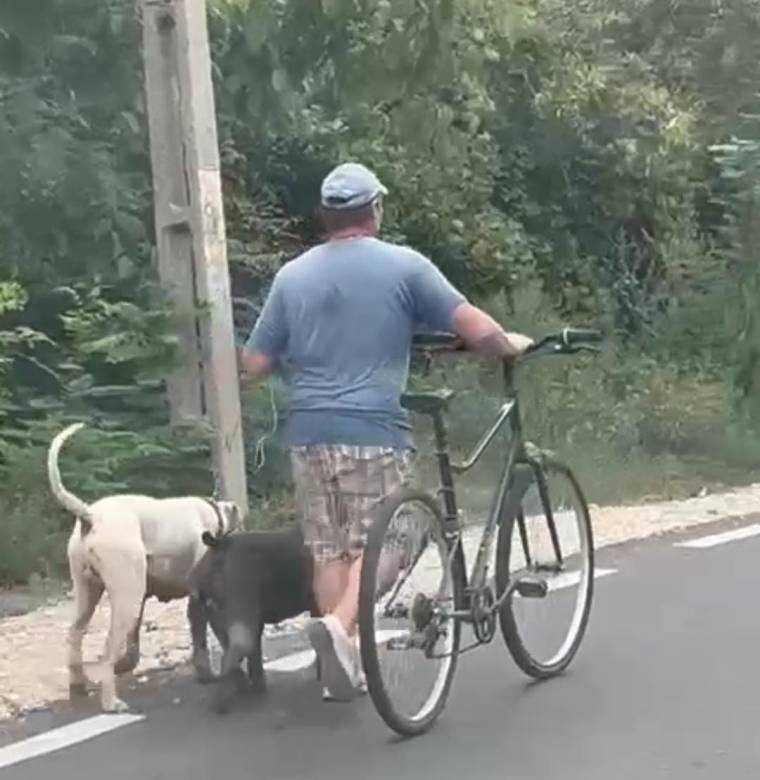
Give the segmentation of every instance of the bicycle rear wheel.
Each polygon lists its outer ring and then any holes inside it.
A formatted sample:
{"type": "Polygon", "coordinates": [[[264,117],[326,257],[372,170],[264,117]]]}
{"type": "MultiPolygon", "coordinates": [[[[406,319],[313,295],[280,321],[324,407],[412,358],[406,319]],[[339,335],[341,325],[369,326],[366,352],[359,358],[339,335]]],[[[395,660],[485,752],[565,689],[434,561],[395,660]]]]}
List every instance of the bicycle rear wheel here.
{"type": "Polygon", "coordinates": [[[430,727],[443,709],[453,679],[460,639],[460,623],[449,616],[453,609],[462,607],[464,572],[461,546],[450,551],[443,533],[443,523],[438,502],[426,493],[403,489],[388,498],[380,505],[364,551],[360,591],[359,624],[362,660],[370,695],[379,714],[392,729],[406,737],[422,733],[430,727]]]}
{"type": "Polygon", "coordinates": [[[501,594],[508,585],[517,581],[517,586],[500,609],[500,624],[504,639],[515,661],[524,672],[536,678],[550,677],[564,670],[577,652],[587,625],[593,595],[593,537],[587,505],[576,479],[568,468],[558,463],[548,461],[535,470],[518,510],[501,519],[496,552],[496,571],[497,593],[501,594]]]}

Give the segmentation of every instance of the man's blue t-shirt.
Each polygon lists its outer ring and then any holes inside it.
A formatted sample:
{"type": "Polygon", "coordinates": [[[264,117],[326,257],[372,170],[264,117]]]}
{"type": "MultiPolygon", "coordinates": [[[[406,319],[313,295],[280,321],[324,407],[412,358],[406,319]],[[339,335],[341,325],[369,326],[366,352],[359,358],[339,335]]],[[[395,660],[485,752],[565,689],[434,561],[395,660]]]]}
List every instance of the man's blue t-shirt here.
{"type": "Polygon", "coordinates": [[[320,244],[284,266],[277,274],[263,309],[246,345],[246,350],[264,354],[274,361],[287,386],[288,412],[285,436],[287,446],[334,444],[404,448],[412,446],[408,421],[399,399],[407,384],[412,333],[417,329],[451,330],[454,310],[466,300],[428,259],[413,250],[371,238],[352,238],[320,244]]]}

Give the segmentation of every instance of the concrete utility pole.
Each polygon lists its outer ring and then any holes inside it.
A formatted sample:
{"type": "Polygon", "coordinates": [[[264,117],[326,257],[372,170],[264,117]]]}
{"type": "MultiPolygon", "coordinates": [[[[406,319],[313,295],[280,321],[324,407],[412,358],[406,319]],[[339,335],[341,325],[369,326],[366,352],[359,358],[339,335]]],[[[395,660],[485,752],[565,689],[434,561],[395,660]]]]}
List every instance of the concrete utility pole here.
{"type": "Polygon", "coordinates": [[[188,357],[186,364],[167,379],[172,423],[207,416],[214,428],[213,451],[214,465],[222,498],[236,501],[245,514],[248,510],[237,364],[234,339],[214,101],[206,19],[206,0],[141,0],[145,72],[154,190],[159,276],[181,321],[179,336],[188,357]],[[196,319],[192,310],[200,303],[206,307],[205,315],[196,319]]]}

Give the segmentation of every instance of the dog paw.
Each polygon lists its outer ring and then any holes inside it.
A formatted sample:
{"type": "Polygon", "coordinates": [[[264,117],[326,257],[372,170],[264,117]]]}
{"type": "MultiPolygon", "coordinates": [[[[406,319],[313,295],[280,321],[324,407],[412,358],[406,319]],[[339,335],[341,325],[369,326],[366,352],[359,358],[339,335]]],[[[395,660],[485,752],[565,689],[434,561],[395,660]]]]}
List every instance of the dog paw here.
{"type": "Polygon", "coordinates": [[[211,700],[211,708],[217,715],[226,715],[230,710],[233,699],[233,692],[227,689],[226,690],[217,690],[211,700]]]}
{"type": "Polygon", "coordinates": [[[267,688],[265,676],[261,676],[255,676],[250,679],[249,688],[250,692],[255,695],[262,695],[266,692],[267,688]]]}
{"type": "Polygon", "coordinates": [[[195,680],[200,684],[209,684],[213,682],[217,679],[210,668],[202,668],[195,668],[195,680]]]}
{"type": "Polygon", "coordinates": [[[207,652],[198,652],[193,654],[192,660],[192,664],[194,671],[195,678],[198,683],[205,684],[209,683],[217,679],[211,668],[210,660],[207,652]]]}
{"type": "Polygon", "coordinates": [[[117,698],[112,703],[104,704],[102,708],[104,713],[115,714],[121,714],[129,712],[130,709],[127,703],[117,698]]]}
{"type": "Polygon", "coordinates": [[[88,690],[87,686],[85,682],[77,682],[69,684],[69,697],[70,699],[86,697],[88,696],[88,690]]]}

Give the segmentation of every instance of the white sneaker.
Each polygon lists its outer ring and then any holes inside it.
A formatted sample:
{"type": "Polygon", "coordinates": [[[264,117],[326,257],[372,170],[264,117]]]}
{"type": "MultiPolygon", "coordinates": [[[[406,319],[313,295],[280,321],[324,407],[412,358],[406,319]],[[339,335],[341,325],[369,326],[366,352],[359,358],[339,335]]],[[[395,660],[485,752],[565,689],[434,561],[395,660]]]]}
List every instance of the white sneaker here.
{"type": "Polygon", "coordinates": [[[320,660],[321,678],[332,701],[351,701],[357,694],[358,672],[355,656],[356,646],[348,636],[339,620],[334,615],[328,615],[323,618],[310,621],[306,628],[306,632],[320,660]]]}
{"type": "MultiPolygon", "coordinates": [[[[366,695],[368,691],[366,676],[361,667],[361,660],[359,648],[359,639],[357,634],[355,646],[355,668],[356,674],[355,695],[366,695]]],[[[326,702],[336,701],[335,697],[331,694],[328,687],[323,686],[322,693],[322,700],[326,702]]]]}

